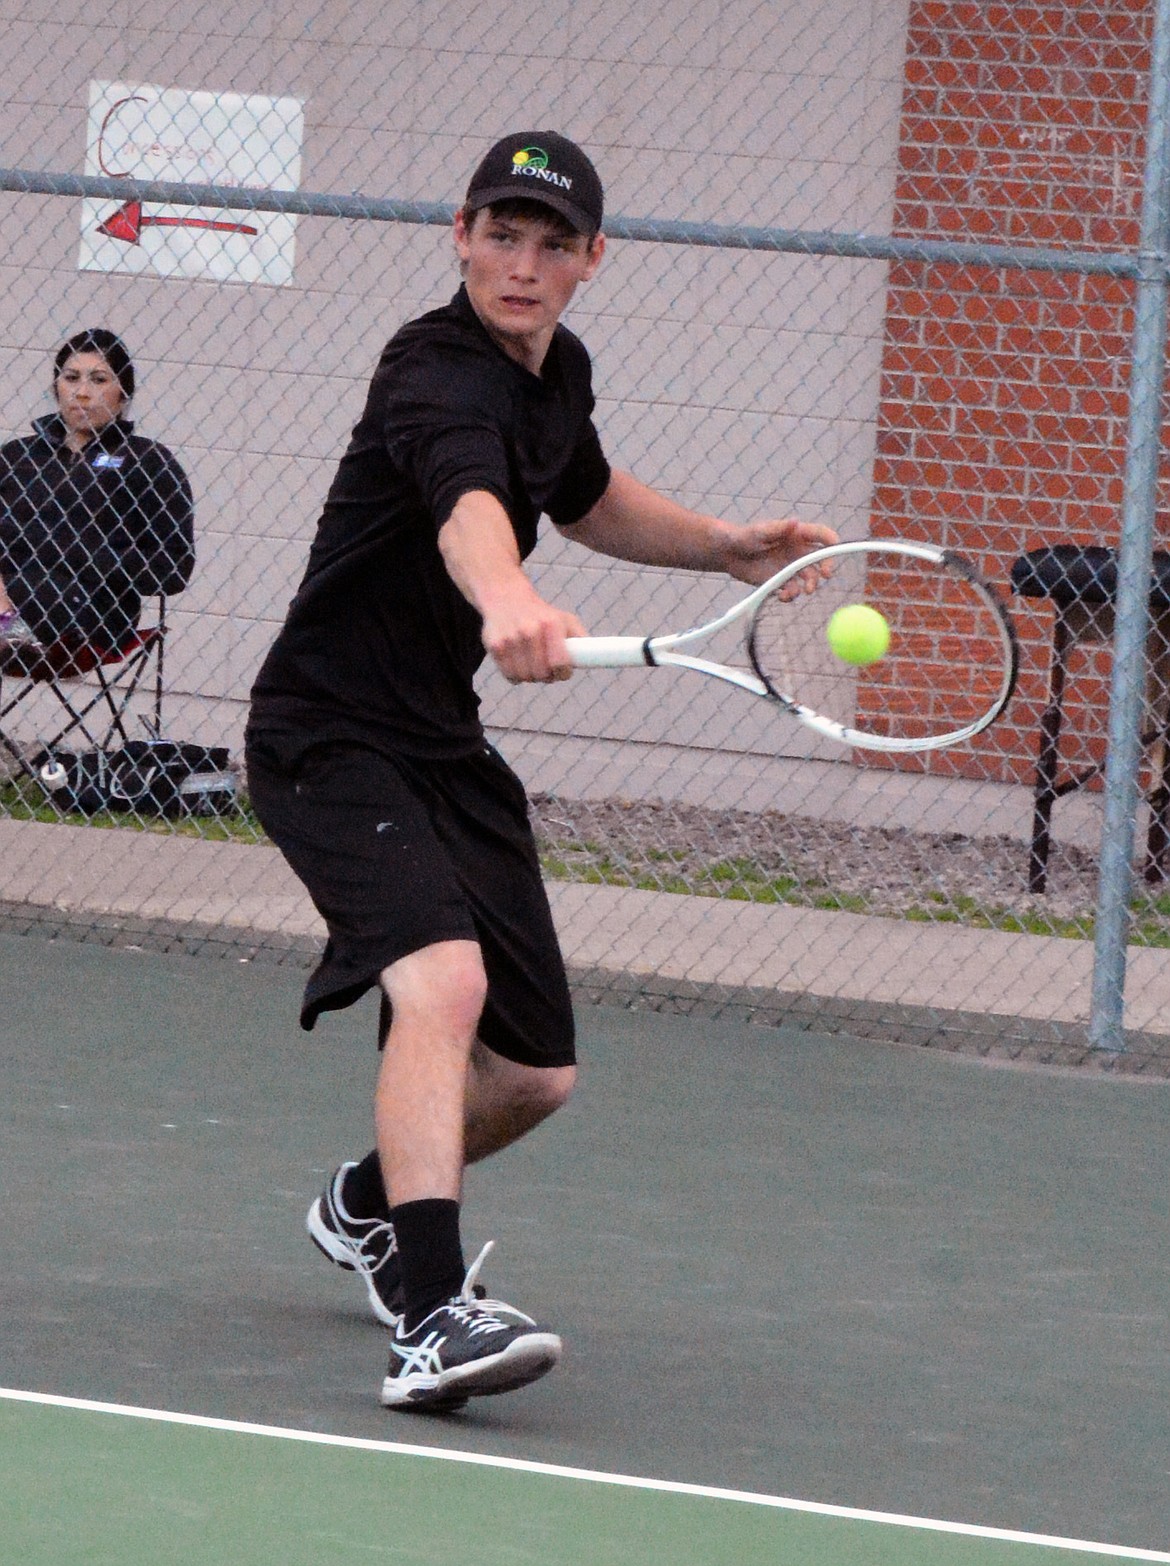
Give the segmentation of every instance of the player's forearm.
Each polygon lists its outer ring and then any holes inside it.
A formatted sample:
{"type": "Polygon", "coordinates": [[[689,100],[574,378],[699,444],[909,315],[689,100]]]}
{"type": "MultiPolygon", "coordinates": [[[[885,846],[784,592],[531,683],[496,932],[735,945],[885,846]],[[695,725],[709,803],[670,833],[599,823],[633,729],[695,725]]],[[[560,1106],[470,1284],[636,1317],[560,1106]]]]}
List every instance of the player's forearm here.
{"type": "Polygon", "coordinates": [[[501,503],[487,491],[476,491],[463,495],[438,533],[439,548],[448,573],[464,597],[486,618],[502,600],[534,591],[524,571],[510,521],[501,503]]]}
{"type": "Polygon", "coordinates": [[[637,563],[703,571],[726,569],[733,526],[719,519],[690,510],[624,472],[615,469],[606,492],[587,516],[564,533],[600,553],[637,563]]]}
{"type": "Polygon", "coordinates": [[[506,678],[513,682],[567,679],[571,668],[565,638],[583,634],[584,629],[577,617],[546,602],[537,592],[524,571],[509,519],[497,499],[483,491],[463,495],[437,537],[447,570],[458,588],[483,617],[483,645],[506,678]]]}

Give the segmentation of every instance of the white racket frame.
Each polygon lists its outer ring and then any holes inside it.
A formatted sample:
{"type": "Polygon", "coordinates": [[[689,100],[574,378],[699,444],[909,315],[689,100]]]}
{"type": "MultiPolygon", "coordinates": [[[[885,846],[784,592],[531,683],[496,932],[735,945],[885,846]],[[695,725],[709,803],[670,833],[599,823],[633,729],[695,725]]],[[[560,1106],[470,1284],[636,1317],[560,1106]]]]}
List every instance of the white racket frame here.
{"type": "Polygon", "coordinates": [[[961,554],[919,541],[872,539],[839,543],[817,549],[791,563],[715,619],[682,632],[651,636],[593,636],[566,640],[572,664],[577,668],[676,667],[706,675],[773,702],[821,737],[847,746],[889,753],[914,753],[956,746],[987,728],[1004,710],[1014,689],[1018,672],[1018,646],[1012,622],[999,595],[961,554]],[[738,620],[751,617],[766,598],[810,569],[818,570],[823,564],[857,554],[899,556],[954,570],[966,578],[992,613],[1003,653],[1002,678],[988,709],[977,718],[944,733],[917,737],[886,737],[847,725],[825,716],[755,674],[679,650],[714,635],[738,620]]]}

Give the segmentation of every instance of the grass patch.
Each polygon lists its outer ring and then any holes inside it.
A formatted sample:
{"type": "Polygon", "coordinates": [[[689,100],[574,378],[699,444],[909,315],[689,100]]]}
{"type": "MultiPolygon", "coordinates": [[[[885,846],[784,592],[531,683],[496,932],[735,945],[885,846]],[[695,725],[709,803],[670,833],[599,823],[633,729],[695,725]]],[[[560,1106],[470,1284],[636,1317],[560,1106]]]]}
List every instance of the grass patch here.
{"type": "Polygon", "coordinates": [[[1038,913],[1021,913],[996,904],[982,904],[968,897],[956,896],[950,899],[931,897],[931,907],[913,906],[905,910],[903,917],[913,922],[960,925],[965,927],[995,930],[1005,933],[1040,935],[1079,940],[1091,939],[1094,933],[1095,922],[1092,916],[1064,918],[1038,913]]]}
{"type": "MultiPolygon", "coordinates": [[[[739,857],[697,863],[687,850],[648,849],[640,855],[619,859],[591,844],[543,843],[540,858],[547,879],[610,885],[759,904],[797,906],[933,924],[1082,941],[1093,940],[1096,922],[1092,913],[1066,918],[1037,909],[1019,909],[960,893],[948,894],[935,890],[919,891],[902,908],[875,907],[872,899],[861,893],[836,889],[822,878],[803,881],[792,875],[771,875],[751,859],[739,857]],[[688,865],[685,874],[673,867],[688,865]]],[[[1141,892],[1133,900],[1134,919],[1128,942],[1133,946],[1170,948],[1170,891],[1153,897],[1141,892]]]]}

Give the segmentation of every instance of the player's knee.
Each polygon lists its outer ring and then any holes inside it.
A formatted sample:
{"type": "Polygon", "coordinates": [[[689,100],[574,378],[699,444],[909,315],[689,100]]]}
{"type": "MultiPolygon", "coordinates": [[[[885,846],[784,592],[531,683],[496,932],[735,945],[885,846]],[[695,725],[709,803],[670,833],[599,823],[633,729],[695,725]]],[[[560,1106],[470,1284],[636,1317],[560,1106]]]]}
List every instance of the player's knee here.
{"type": "Polygon", "coordinates": [[[576,1078],[576,1068],[572,1066],[551,1068],[528,1068],[512,1086],[514,1102],[532,1124],[538,1123],[560,1109],[569,1100],[576,1078]]]}
{"type": "Polygon", "coordinates": [[[578,1069],[574,1066],[565,1066],[543,1070],[539,1073],[540,1079],[539,1092],[547,1114],[551,1114],[565,1105],[568,1101],[576,1084],[578,1069]]]}
{"type": "Polygon", "coordinates": [[[381,975],[381,983],[389,1001],[392,1020],[425,1018],[439,1025],[452,1035],[466,1038],[470,1047],[486,1000],[487,982],[479,947],[472,941],[452,941],[440,943],[411,954],[389,966],[381,975]]]}
{"type": "Polygon", "coordinates": [[[496,1054],[478,1041],[472,1052],[472,1068],[481,1085],[481,1092],[488,1103],[509,1105],[511,1111],[528,1125],[535,1125],[564,1105],[571,1095],[576,1079],[576,1067],[572,1065],[557,1067],[540,1067],[518,1064],[496,1054]]]}

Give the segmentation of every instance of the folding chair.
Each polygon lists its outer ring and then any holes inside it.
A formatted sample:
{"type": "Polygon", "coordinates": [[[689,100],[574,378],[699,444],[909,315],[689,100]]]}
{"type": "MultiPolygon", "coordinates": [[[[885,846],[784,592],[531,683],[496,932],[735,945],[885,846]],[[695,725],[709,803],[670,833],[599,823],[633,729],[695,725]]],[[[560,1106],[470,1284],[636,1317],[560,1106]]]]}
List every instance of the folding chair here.
{"type": "Polygon", "coordinates": [[[75,746],[80,737],[91,748],[103,750],[130,740],[128,728],[140,691],[147,696],[146,711],[137,714],[149,737],[160,738],[166,622],[165,597],[159,595],[157,624],[130,632],[116,647],[108,648],[67,636],[49,644],[31,641],[0,643],[0,744],[23,773],[36,778],[27,743],[21,745],[9,729],[8,719],[40,691],[47,692],[64,712],[66,721],[49,737],[38,736],[33,751],[51,750],[68,740],[75,746]],[[86,680],[91,675],[96,683],[70,693],[65,684],[86,680]]]}
{"type": "MultiPolygon", "coordinates": [[[[1052,600],[1055,614],[1047,706],[1041,718],[1029,856],[1028,887],[1033,894],[1045,892],[1051,843],[1051,817],[1055,801],[1095,780],[1104,771],[1103,763],[1088,767],[1057,783],[1065,695],[1072,655],[1080,646],[1112,642],[1118,571],[1117,550],[1104,546],[1059,545],[1031,550],[1014,561],[1011,576],[1014,590],[1022,596],[1052,600]]],[[[1151,786],[1149,797],[1150,816],[1144,871],[1147,882],[1166,880],[1170,849],[1170,553],[1155,552],[1150,595],[1151,627],[1148,649],[1147,715],[1141,741],[1150,752],[1151,786]]]]}

